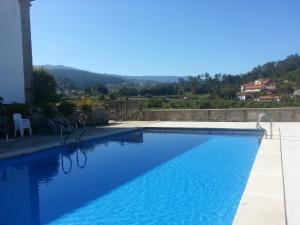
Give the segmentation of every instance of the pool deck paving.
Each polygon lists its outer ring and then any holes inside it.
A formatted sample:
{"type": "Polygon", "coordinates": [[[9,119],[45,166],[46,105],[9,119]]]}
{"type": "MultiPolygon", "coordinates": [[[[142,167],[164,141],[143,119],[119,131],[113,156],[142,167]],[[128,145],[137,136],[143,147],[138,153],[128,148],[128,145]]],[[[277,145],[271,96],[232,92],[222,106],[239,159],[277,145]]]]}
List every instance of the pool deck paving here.
{"type": "MultiPolygon", "coordinates": [[[[26,136],[22,139],[18,137],[11,139],[8,141],[0,140],[0,160],[14,157],[33,153],[50,148],[59,146],[61,145],[60,140],[60,136],[56,135],[35,135],[32,137],[26,136]]],[[[114,123],[109,126],[89,127],[86,132],[82,139],[82,140],[86,140],[96,138],[100,138],[105,136],[110,135],[124,131],[127,131],[131,129],[136,128],[143,124],[145,125],[148,123],[139,123],[132,122],[128,123],[114,123]]],[[[67,139],[66,144],[73,143],[75,142],[75,136],[73,135],[67,139]]]]}
{"type": "MultiPolygon", "coordinates": [[[[273,138],[263,139],[251,172],[249,179],[234,220],[234,225],[282,225],[286,224],[293,225],[300,225],[300,127],[300,123],[294,123],[273,123],[273,138]],[[280,141],[279,128],[281,132],[281,143],[280,141]]],[[[256,129],[256,123],[250,122],[178,122],[140,121],[127,121],[112,124],[106,127],[97,127],[89,128],[83,140],[92,138],[101,137],[136,128],[146,127],[159,128],[167,127],[186,128],[217,128],[240,129],[256,129]]],[[[22,139],[15,139],[10,142],[0,141],[0,160],[7,158],[36,152],[51,147],[60,146],[59,137],[55,136],[35,136],[22,139]]],[[[269,123],[261,123],[264,128],[269,132],[269,123]]],[[[72,137],[67,141],[71,142],[75,139],[72,137]]]]}

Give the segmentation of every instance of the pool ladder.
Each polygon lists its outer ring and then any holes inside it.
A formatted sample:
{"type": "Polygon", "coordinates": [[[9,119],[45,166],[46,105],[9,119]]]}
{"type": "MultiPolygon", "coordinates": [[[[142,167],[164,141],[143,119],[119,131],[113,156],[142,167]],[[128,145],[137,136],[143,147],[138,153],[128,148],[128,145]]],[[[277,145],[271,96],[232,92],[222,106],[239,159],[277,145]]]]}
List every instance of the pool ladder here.
{"type": "Polygon", "coordinates": [[[86,133],[86,129],[85,122],[82,126],[82,129],[80,133],[79,132],[78,125],[79,124],[75,123],[75,141],[76,143],[80,143],[81,141],[82,136],[86,133]]]}
{"type": "Polygon", "coordinates": [[[264,130],[265,134],[266,139],[267,138],[270,137],[271,140],[273,137],[273,121],[272,112],[267,112],[266,110],[266,112],[259,114],[258,119],[256,125],[257,129],[259,129],[264,130]],[[262,119],[263,118],[265,117],[269,117],[270,123],[270,132],[269,136],[267,131],[267,130],[262,127],[261,127],[260,123],[262,119]]]}
{"type": "MultiPolygon", "coordinates": [[[[64,135],[63,129],[63,125],[61,123],[60,128],[60,142],[62,145],[66,144],[67,140],[69,139],[72,134],[72,130],[71,127],[68,127],[68,132],[64,135]]],[[[80,143],[81,139],[86,132],[86,127],[84,123],[81,132],[79,132],[79,127],[77,123],[75,123],[75,143],[80,143]]]]}

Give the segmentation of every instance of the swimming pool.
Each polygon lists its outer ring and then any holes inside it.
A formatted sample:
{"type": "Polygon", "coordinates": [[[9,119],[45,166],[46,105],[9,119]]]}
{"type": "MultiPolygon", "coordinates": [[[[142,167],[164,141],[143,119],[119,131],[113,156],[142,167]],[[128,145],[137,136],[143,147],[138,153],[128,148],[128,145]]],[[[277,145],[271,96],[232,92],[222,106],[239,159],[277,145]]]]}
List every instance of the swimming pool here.
{"type": "Polygon", "coordinates": [[[126,225],[157,224],[161,225],[170,224],[204,225],[219,224],[226,225],[232,223],[247,181],[260,144],[261,134],[256,132],[240,132],[168,129],[162,130],[143,129],[104,138],[88,141],[76,146],[64,146],[35,154],[10,160],[0,161],[0,225],[53,224],[126,225]]]}

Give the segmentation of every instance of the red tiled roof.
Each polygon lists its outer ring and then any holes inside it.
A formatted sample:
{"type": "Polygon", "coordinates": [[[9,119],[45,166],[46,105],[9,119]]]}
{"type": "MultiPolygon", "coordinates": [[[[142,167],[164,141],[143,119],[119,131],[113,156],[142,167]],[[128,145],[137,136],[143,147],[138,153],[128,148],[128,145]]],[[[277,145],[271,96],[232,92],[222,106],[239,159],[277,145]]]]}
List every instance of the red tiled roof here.
{"type": "Polygon", "coordinates": [[[264,79],[266,80],[262,80],[261,83],[264,85],[268,84],[269,82],[270,84],[270,79],[264,79]]]}
{"type": "Polygon", "coordinates": [[[270,100],[277,99],[281,99],[281,97],[279,96],[260,96],[259,99],[262,100],[270,100]]]}
{"type": "MultiPolygon", "coordinates": [[[[261,84],[256,84],[259,85],[265,85],[270,83],[272,81],[269,79],[264,79],[266,80],[262,79],[257,80],[255,81],[260,81],[261,84]]],[[[256,85],[254,84],[255,82],[254,80],[253,82],[249,82],[245,84],[243,84],[244,87],[256,85]]]]}
{"type": "Polygon", "coordinates": [[[260,89],[264,87],[264,85],[260,84],[256,84],[258,85],[252,85],[244,87],[244,89],[247,89],[245,90],[250,89],[260,89]]]}

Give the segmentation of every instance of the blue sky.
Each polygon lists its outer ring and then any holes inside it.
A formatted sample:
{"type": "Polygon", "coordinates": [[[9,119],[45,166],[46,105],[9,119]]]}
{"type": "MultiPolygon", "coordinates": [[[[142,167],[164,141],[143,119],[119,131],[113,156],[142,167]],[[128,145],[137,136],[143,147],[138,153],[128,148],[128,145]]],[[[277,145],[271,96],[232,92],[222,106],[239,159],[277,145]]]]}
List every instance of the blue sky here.
{"type": "Polygon", "coordinates": [[[34,65],[49,64],[70,66],[91,71],[127,75],[195,75],[206,72],[213,73],[231,73],[235,74],[249,71],[255,66],[269,61],[282,59],[291,54],[300,53],[300,0],[165,0],[37,0],[32,3],[31,16],[33,51],[34,65]]]}

